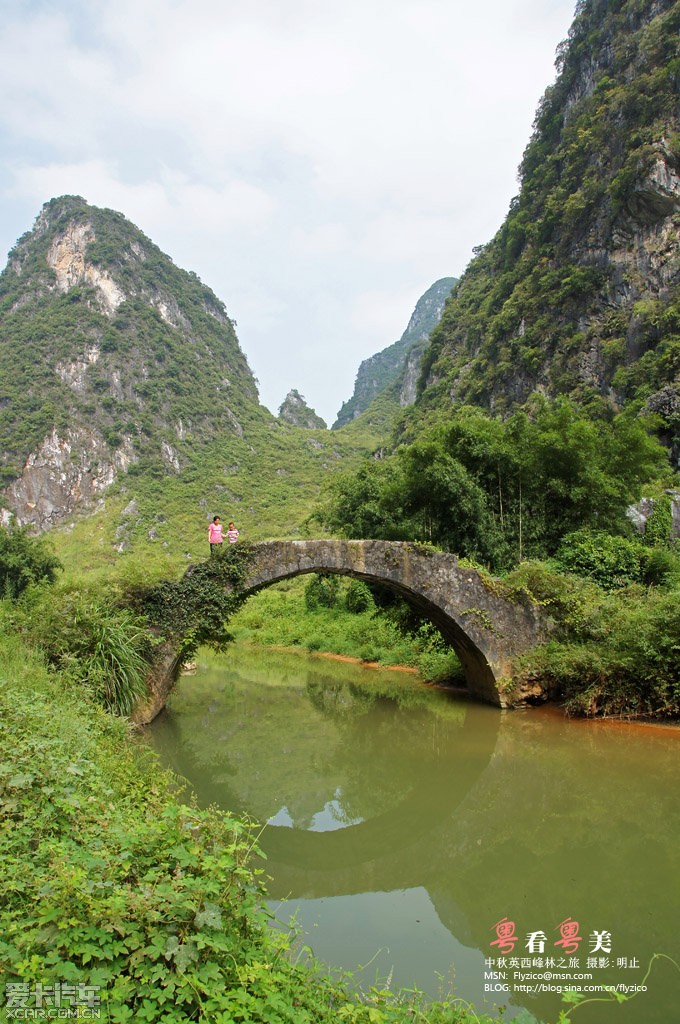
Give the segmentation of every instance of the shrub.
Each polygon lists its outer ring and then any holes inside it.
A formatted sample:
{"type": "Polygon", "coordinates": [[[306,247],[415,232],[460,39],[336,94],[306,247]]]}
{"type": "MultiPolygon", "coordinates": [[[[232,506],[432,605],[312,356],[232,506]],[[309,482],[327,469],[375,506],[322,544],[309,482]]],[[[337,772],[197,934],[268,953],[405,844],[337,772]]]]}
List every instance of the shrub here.
{"type": "Polygon", "coordinates": [[[359,614],[374,609],[375,605],[374,599],[368,586],[360,580],[352,580],[349,585],[345,595],[345,605],[348,611],[354,614],[359,614]]]}
{"type": "Polygon", "coordinates": [[[579,530],[564,536],[554,560],[563,569],[594,580],[605,589],[612,589],[640,579],[640,545],[636,542],[608,534],[579,530]]]}
{"type": "Polygon", "coordinates": [[[61,592],[58,600],[45,601],[41,596],[27,605],[24,626],[42,648],[53,665],[67,672],[71,679],[87,687],[98,702],[106,709],[118,715],[130,715],[137,702],[147,694],[146,679],[151,651],[151,638],[145,627],[145,623],[131,612],[83,590],[61,592]]]}
{"type": "Polygon", "coordinates": [[[340,584],[338,576],[317,574],[305,586],[305,604],[308,610],[314,611],[320,608],[333,608],[337,603],[340,584]]]}
{"type": "Polygon", "coordinates": [[[680,604],[675,593],[662,590],[647,590],[640,584],[633,584],[627,588],[608,592],[590,584],[573,594],[574,606],[561,621],[562,631],[560,637],[522,658],[518,678],[539,676],[550,694],[565,701],[567,710],[576,714],[675,717],[680,713],[680,666],[678,638],[680,634],[680,604]]]}
{"type": "Polygon", "coordinates": [[[191,566],[180,580],[163,580],[149,587],[141,587],[133,583],[128,589],[125,596],[126,603],[143,614],[161,635],[178,643],[182,657],[187,660],[202,643],[219,650],[234,639],[226,627],[230,617],[242,605],[244,598],[238,588],[244,577],[251,555],[248,545],[238,545],[218,557],[191,566]]]}
{"type": "Polygon", "coordinates": [[[0,596],[16,599],[31,584],[43,581],[49,583],[54,582],[58,571],[62,569],[62,565],[58,558],[51,552],[44,540],[28,537],[27,528],[19,528],[7,529],[0,526],[0,596]]]}
{"type": "Polygon", "coordinates": [[[651,546],[669,543],[672,527],[672,503],[670,495],[665,494],[654,501],[652,512],[645,523],[644,542],[651,546]]]}
{"type": "Polygon", "coordinates": [[[649,585],[676,587],[680,586],[680,557],[669,548],[659,547],[644,552],[642,556],[641,571],[643,581],[649,585]]]}

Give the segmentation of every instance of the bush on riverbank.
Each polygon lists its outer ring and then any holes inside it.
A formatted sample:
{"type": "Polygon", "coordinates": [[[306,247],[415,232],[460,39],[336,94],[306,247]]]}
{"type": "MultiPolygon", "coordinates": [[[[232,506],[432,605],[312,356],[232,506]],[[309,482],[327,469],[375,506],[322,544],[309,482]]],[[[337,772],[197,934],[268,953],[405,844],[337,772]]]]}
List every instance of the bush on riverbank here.
{"type": "Polygon", "coordinates": [[[43,586],[28,588],[20,601],[5,609],[6,621],[27,640],[28,645],[42,652],[49,665],[60,670],[74,683],[88,692],[107,710],[120,715],[130,715],[137,702],[147,694],[146,680],[152,648],[152,639],[145,619],[121,605],[114,586],[106,588],[94,585],[66,583],[53,588],[43,586]]]}
{"type": "Polygon", "coordinates": [[[555,698],[563,701],[570,713],[593,715],[603,714],[659,718],[680,716],[680,590],[672,587],[645,587],[638,582],[609,591],[592,581],[560,573],[543,563],[524,563],[506,578],[509,584],[528,591],[555,617],[557,628],[554,640],[521,660],[520,676],[539,678],[555,698]]]}
{"type": "Polygon", "coordinates": [[[489,1021],[452,1002],[425,1004],[418,995],[372,990],[363,1001],[348,994],[343,984],[289,959],[289,938],[269,929],[262,903],[263,884],[251,827],[217,810],[199,810],[177,800],[177,785],[148,751],[135,743],[125,722],[106,713],[59,674],[48,669],[42,657],[8,629],[6,617],[0,621],[0,847],[5,898],[0,909],[0,973],[7,983],[97,986],[106,1019],[114,1023],[138,1020],[168,1024],[181,1021],[319,1024],[386,1024],[411,1021],[435,1024],[489,1021]]]}

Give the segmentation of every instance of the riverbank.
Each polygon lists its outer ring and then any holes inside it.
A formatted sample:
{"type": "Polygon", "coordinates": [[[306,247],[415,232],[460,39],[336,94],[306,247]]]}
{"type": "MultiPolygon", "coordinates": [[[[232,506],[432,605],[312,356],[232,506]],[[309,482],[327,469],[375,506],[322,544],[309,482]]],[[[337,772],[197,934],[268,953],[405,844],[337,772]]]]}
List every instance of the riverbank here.
{"type": "Polygon", "coordinates": [[[567,715],[562,705],[551,703],[533,707],[531,712],[536,715],[563,719],[567,717],[573,726],[588,729],[597,728],[608,729],[633,734],[641,729],[659,733],[675,735],[680,739],[680,719],[664,720],[641,717],[633,717],[622,715],[603,715],[587,717],[580,715],[567,715]]]}
{"type": "Polygon", "coordinates": [[[469,1024],[489,1021],[454,1000],[430,1004],[417,994],[370,990],[363,1000],[349,994],[342,980],[290,958],[290,937],[269,929],[262,872],[251,826],[215,809],[203,810],[183,800],[179,781],[134,739],[126,722],[103,711],[61,673],[48,671],[42,657],[15,636],[0,635],[0,797],[3,813],[0,829],[0,855],[6,898],[0,911],[0,972],[7,983],[27,986],[33,1000],[37,986],[87,985],[106,1019],[112,1023],[140,1019],[167,1024],[189,1020],[312,1024],[396,1024],[418,1021],[429,1024],[469,1024]]]}
{"type": "MultiPolygon", "coordinates": [[[[395,672],[400,672],[412,675],[419,676],[420,674],[416,667],[398,664],[385,664],[375,661],[367,661],[355,656],[322,651],[305,652],[311,657],[346,663],[360,665],[364,668],[376,670],[385,670],[395,672]]],[[[300,647],[273,644],[265,646],[266,650],[290,653],[300,653],[300,647]]],[[[263,645],[240,641],[240,646],[255,649],[263,645]]]]}

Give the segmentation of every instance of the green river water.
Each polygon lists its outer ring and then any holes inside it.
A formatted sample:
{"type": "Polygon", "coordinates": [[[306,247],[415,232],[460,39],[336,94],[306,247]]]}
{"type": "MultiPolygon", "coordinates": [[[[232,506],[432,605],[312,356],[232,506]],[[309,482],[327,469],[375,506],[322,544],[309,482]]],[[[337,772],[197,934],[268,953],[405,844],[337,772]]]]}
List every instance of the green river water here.
{"type": "MultiPolygon", "coordinates": [[[[171,767],[190,782],[198,799],[267,824],[259,839],[268,859],[270,906],[281,923],[295,916],[302,938],[324,962],[355,971],[358,985],[419,986],[435,998],[452,992],[486,1010],[505,1005],[502,1019],[558,1021],[561,986],[641,986],[654,953],[680,960],[680,729],[566,720],[550,709],[501,712],[423,685],[409,674],[367,668],[317,657],[234,647],[225,656],[201,656],[196,675],[181,677],[167,709],[147,732],[148,740],[171,767]],[[511,934],[507,945],[498,940],[504,918],[511,934]]],[[[625,1003],[595,1002],[575,1010],[572,1024],[668,1024],[680,1020],[680,970],[661,957],[653,963],[644,991],[625,1003]]]]}

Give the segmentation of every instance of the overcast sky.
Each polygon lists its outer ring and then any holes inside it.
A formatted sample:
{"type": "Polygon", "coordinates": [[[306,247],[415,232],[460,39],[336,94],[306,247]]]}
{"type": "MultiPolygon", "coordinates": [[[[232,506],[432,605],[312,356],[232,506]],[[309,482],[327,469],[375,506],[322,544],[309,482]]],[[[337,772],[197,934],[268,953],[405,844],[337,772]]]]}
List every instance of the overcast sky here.
{"type": "Polygon", "coordinates": [[[0,0],[0,253],[2,260],[48,199],[67,192],[124,213],[183,268],[194,271],[224,302],[259,385],[262,401],[275,413],[289,389],[296,387],[330,424],[352,391],[359,362],[400,338],[419,296],[439,277],[461,275],[475,247],[496,232],[517,189],[517,170],[543,89],[554,81],[554,53],[572,23],[574,0],[217,0],[0,0]]]}

